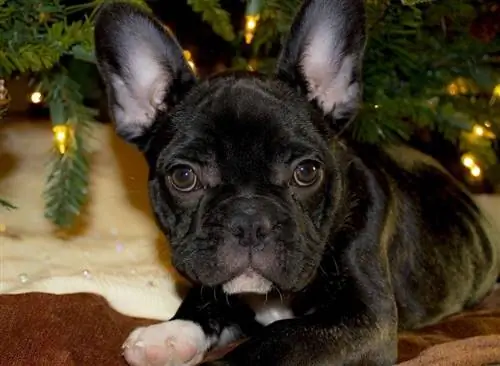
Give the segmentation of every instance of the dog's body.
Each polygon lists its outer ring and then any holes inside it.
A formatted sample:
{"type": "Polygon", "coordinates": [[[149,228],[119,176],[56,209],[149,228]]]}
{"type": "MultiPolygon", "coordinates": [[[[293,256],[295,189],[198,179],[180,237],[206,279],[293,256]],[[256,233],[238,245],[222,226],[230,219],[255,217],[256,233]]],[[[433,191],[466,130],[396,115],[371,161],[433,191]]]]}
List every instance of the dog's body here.
{"type": "Polygon", "coordinates": [[[97,56],[119,134],[142,149],[151,168],[149,184],[152,205],[159,224],[170,240],[174,266],[195,284],[171,321],[133,331],[126,343],[125,356],[132,365],[193,365],[200,362],[208,349],[246,335],[250,338],[214,365],[394,365],[398,328],[413,328],[428,324],[476,303],[492,288],[499,272],[498,244],[489,241],[487,224],[470,196],[433,160],[408,148],[366,146],[336,137],[336,132],[355,116],[361,96],[360,74],[364,42],[364,18],[362,0],[308,0],[299,13],[279,61],[276,76],[271,78],[249,73],[226,73],[198,82],[190,70],[177,43],[153,19],[129,5],[112,5],[103,9],[96,25],[97,56]]]}

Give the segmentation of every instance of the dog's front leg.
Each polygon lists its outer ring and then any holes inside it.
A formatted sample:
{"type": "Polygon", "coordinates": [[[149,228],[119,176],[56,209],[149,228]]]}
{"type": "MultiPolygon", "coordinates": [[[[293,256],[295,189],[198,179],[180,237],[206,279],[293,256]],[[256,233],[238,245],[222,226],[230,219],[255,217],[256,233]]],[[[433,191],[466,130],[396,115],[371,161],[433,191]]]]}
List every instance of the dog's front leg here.
{"type": "MultiPolygon", "coordinates": [[[[171,320],[146,327],[137,328],[130,334],[123,346],[125,359],[131,366],[190,366],[199,364],[203,359],[207,350],[217,343],[230,341],[231,331],[235,331],[235,326],[241,330],[241,320],[253,319],[253,313],[249,308],[235,299],[227,296],[218,289],[194,287],[189,292],[174,316],[171,320]]],[[[252,323],[248,321],[248,327],[259,326],[252,323]]],[[[248,332],[252,329],[243,329],[248,332]]]]}
{"type": "Polygon", "coordinates": [[[299,318],[278,321],[266,327],[256,336],[241,344],[219,361],[204,363],[204,366],[341,366],[394,366],[397,356],[397,331],[396,314],[393,302],[387,300],[386,304],[375,303],[369,307],[352,302],[350,297],[339,299],[344,305],[340,307],[334,306],[321,309],[312,314],[299,318]]]}

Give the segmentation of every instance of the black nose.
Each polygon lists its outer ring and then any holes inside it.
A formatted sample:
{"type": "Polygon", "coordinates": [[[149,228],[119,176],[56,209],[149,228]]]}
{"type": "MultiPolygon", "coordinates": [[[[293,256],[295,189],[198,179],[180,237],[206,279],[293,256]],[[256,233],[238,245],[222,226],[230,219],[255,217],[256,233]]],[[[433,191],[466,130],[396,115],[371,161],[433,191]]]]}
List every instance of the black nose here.
{"type": "Polygon", "coordinates": [[[253,245],[260,242],[264,239],[269,236],[272,230],[272,225],[270,219],[265,215],[259,213],[253,209],[248,209],[243,212],[238,213],[233,216],[230,222],[230,229],[232,234],[236,237],[240,239],[240,244],[245,245],[253,245]]]}

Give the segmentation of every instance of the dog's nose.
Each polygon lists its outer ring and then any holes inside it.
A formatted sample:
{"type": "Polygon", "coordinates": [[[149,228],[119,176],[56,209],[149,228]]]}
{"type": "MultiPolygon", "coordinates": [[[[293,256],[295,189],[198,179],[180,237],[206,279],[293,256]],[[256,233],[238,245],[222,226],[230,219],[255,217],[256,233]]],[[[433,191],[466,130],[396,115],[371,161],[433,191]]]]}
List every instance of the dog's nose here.
{"type": "Polygon", "coordinates": [[[270,219],[265,215],[260,214],[253,210],[245,210],[247,211],[234,215],[230,222],[230,229],[232,234],[236,237],[240,239],[240,245],[254,245],[260,242],[268,236],[272,230],[272,225],[270,219]]]}

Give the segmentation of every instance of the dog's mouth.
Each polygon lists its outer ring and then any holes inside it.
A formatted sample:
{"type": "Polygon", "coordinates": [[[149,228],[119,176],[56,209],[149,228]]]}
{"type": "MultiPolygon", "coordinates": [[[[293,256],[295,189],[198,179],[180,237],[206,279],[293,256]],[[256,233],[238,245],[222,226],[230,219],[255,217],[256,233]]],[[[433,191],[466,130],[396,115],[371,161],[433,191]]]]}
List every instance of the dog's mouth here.
{"type": "Polygon", "coordinates": [[[242,273],[230,280],[223,284],[223,291],[228,294],[250,293],[265,294],[271,291],[273,283],[258,273],[252,268],[248,268],[242,273]]]}

